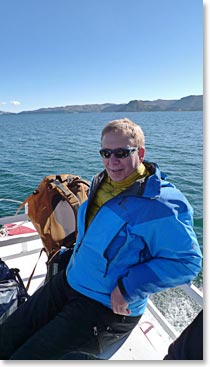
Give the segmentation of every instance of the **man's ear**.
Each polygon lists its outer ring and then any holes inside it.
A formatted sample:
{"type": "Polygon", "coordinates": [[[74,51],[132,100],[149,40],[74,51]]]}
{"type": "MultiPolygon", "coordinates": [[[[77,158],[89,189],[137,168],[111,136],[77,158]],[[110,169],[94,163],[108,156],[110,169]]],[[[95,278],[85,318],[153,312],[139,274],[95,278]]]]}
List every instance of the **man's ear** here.
{"type": "Polygon", "coordinates": [[[139,158],[141,162],[143,162],[145,155],[145,148],[143,147],[141,147],[138,152],[139,158]]]}

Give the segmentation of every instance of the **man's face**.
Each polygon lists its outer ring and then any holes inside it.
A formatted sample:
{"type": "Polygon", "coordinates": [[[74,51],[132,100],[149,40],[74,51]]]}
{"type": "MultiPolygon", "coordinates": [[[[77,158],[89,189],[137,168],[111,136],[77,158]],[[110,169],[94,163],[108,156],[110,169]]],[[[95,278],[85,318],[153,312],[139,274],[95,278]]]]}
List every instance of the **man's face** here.
{"type": "MultiPolygon", "coordinates": [[[[103,158],[103,163],[108,174],[112,181],[121,181],[128,177],[131,173],[135,171],[143,159],[144,153],[144,148],[135,151],[129,156],[125,158],[118,158],[113,154],[111,154],[110,158],[103,158]]],[[[128,148],[133,146],[129,137],[120,133],[109,132],[105,134],[102,140],[102,149],[106,148],[107,149],[128,148]]]]}

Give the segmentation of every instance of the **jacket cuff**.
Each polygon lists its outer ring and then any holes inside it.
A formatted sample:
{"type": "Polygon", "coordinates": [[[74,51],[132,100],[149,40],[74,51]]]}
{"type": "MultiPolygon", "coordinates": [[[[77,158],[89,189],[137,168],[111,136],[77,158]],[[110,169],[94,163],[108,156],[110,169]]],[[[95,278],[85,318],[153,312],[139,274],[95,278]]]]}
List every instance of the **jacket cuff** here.
{"type": "Polygon", "coordinates": [[[125,296],[127,295],[124,285],[123,284],[123,283],[122,279],[119,279],[118,282],[118,286],[120,290],[120,291],[124,297],[125,296]]]}

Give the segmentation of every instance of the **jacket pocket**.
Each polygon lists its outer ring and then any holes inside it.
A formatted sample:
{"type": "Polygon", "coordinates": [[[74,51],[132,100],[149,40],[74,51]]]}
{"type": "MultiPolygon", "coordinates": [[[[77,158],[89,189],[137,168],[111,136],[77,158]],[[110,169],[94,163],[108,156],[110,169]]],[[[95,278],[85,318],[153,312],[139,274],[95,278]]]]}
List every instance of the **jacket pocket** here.
{"type": "Polygon", "coordinates": [[[124,225],[112,240],[106,248],[103,255],[107,262],[106,269],[104,276],[104,278],[107,274],[108,270],[110,264],[118,254],[123,246],[125,245],[127,238],[125,229],[125,225],[124,225]]]}

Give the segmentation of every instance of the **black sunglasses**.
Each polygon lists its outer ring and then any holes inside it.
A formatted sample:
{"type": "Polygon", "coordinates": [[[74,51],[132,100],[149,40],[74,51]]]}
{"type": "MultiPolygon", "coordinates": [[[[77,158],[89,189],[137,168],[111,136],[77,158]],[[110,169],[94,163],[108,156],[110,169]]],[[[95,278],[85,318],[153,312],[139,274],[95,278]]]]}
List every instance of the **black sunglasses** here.
{"type": "Polygon", "coordinates": [[[124,148],[108,149],[104,148],[99,151],[102,158],[109,159],[111,156],[111,154],[114,154],[115,157],[119,159],[125,158],[129,156],[139,149],[136,147],[130,147],[128,148],[124,148]]]}

